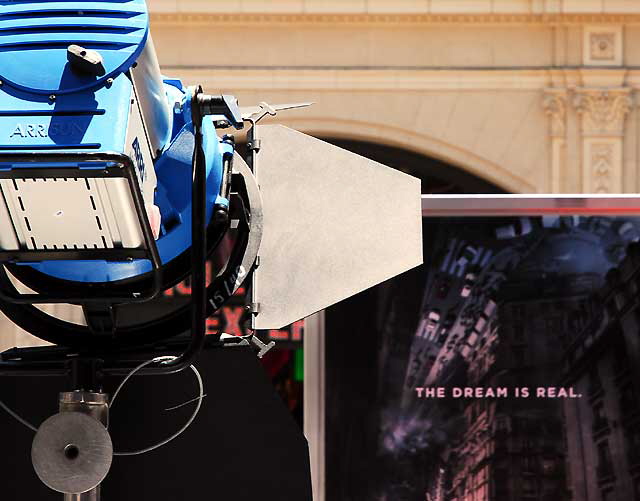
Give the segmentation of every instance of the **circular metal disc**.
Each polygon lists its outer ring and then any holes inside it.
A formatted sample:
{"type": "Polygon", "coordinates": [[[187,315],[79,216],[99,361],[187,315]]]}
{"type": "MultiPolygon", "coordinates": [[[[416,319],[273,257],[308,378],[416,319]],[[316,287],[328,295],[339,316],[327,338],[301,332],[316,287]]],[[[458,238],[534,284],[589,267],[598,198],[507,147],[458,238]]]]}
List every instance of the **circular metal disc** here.
{"type": "Polygon", "coordinates": [[[105,478],[110,468],[113,456],[113,449],[110,436],[103,424],[88,415],[77,412],[63,412],[50,417],[40,426],[32,445],[32,463],[37,474],[44,484],[56,491],[69,494],[86,492],[98,486],[105,478]]]}

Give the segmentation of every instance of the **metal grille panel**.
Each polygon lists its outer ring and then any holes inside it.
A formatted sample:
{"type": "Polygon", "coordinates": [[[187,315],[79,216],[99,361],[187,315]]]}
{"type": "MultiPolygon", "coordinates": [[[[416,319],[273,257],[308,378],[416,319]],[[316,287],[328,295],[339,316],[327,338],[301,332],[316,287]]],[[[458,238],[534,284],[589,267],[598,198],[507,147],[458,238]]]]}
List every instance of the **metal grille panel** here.
{"type": "Polygon", "coordinates": [[[4,179],[0,183],[13,228],[22,247],[31,250],[108,249],[121,246],[125,243],[134,248],[141,244],[140,230],[130,197],[126,179],[70,178],[33,178],[29,179],[4,179]]]}

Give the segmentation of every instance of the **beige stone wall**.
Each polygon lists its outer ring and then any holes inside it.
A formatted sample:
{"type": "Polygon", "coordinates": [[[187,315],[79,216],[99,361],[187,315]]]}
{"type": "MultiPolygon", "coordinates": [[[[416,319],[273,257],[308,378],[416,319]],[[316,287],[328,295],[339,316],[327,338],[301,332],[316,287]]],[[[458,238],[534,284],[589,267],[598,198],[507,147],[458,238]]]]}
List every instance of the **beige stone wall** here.
{"type": "Polygon", "coordinates": [[[151,0],[153,34],[164,72],[182,78],[187,84],[202,83],[210,92],[223,91],[237,95],[242,104],[311,100],[317,103],[312,109],[281,115],[282,122],[310,133],[378,141],[443,159],[514,192],[632,192],[638,190],[635,91],[640,83],[640,72],[636,67],[640,54],[640,2],[608,1],[466,0],[385,2],[373,1],[220,1],[151,0]]]}
{"type": "Polygon", "coordinates": [[[275,0],[147,0],[153,11],[172,13],[178,12],[249,13],[294,13],[298,14],[321,13],[406,13],[415,14],[419,13],[494,14],[498,13],[517,14],[603,13],[621,14],[640,13],[640,7],[635,0],[275,0]]]}

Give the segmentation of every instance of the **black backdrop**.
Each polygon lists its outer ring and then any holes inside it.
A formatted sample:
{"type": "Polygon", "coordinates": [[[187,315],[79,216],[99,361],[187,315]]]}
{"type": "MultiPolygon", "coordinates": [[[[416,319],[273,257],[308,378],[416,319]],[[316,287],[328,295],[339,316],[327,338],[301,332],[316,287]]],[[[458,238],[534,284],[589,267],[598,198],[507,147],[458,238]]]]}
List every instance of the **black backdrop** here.
{"type": "MultiPolygon", "coordinates": [[[[207,348],[197,363],[204,380],[206,394],[201,411],[193,425],[180,438],[157,450],[140,456],[116,457],[102,489],[102,501],[185,501],[189,500],[254,501],[311,501],[311,489],[308,448],[304,436],[277,394],[251,348],[207,348]]],[[[171,435],[189,418],[195,404],[190,404],[174,411],[163,410],[197,397],[197,384],[191,370],[175,375],[132,378],[114,404],[110,427],[115,450],[126,451],[145,447],[171,435]]],[[[0,410],[0,432],[1,436],[0,475],[3,480],[0,495],[2,501],[45,501],[62,499],[62,495],[51,491],[38,480],[30,461],[30,451],[34,433],[0,410]]],[[[4,377],[0,381],[0,398],[23,417],[36,425],[57,411],[57,393],[68,390],[66,378],[4,377]]],[[[113,391],[120,379],[107,379],[105,386],[107,391],[113,391]]]]}

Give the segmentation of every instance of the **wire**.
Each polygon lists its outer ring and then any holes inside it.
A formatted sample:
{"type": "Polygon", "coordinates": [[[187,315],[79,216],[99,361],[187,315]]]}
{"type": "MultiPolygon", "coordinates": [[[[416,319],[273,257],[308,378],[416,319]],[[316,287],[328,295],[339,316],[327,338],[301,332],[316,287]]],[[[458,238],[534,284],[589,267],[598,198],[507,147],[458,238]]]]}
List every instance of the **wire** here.
{"type": "Polygon", "coordinates": [[[208,395],[205,394],[203,395],[189,400],[178,405],[174,406],[165,409],[164,408],[165,412],[176,410],[196,401],[204,398],[208,395]]]}
{"type": "MultiPolygon", "coordinates": [[[[204,386],[201,375],[195,366],[191,365],[190,367],[197,379],[199,387],[199,395],[196,407],[193,413],[187,422],[175,433],[166,439],[154,445],[139,450],[123,452],[114,452],[114,456],[131,456],[138,455],[150,452],[163,446],[175,439],[188,429],[197,416],[201,408],[204,395],[204,386]]],[[[141,364],[135,368],[128,374],[115,391],[109,408],[113,407],[113,402],[124,385],[136,372],[148,365],[159,362],[169,362],[174,360],[179,357],[169,356],[155,358],[141,364]]]]}
{"type": "Polygon", "coordinates": [[[39,429],[24,419],[7,406],[1,400],[0,402],[0,407],[3,409],[11,416],[19,422],[36,433],[39,429]]]}
{"type": "Polygon", "coordinates": [[[159,363],[173,361],[178,357],[170,356],[160,356],[142,363],[133,369],[123,380],[117,388],[114,393],[110,401],[109,407],[112,408],[117,397],[120,392],[129,379],[139,371],[143,368],[154,363],[159,363]]]}
{"type": "MultiPolygon", "coordinates": [[[[185,431],[186,431],[196,418],[201,408],[203,399],[205,397],[203,381],[201,375],[195,366],[189,366],[196,376],[199,387],[199,396],[193,401],[197,400],[197,405],[193,413],[187,422],[175,433],[166,439],[154,445],[136,451],[118,452],[113,453],[114,456],[130,456],[143,454],[159,448],[165,445],[181,435],[185,431]]],[[[163,356],[152,359],[141,364],[132,370],[124,379],[120,384],[114,393],[109,406],[111,410],[116,398],[128,380],[140,370],[145,367],[153,363],[160,363],[173,361],[179,357],[172,356],[163,356]]],[[[0,408],[4,409],[9,415],[28,428],[35,432],[39,429],[31,424],[16,413],[0,400],[0,408]]],[[[174,407],[179,408],[192,401],[174,407]]]]}

